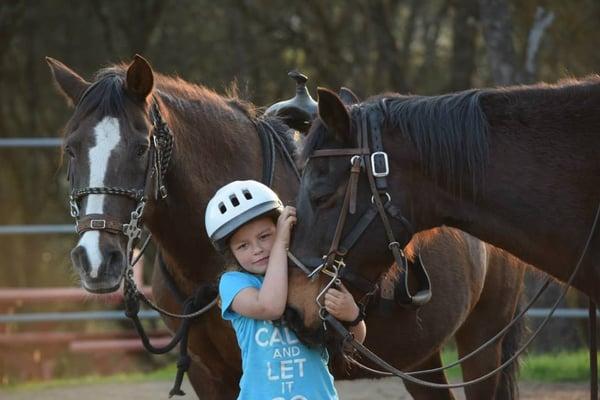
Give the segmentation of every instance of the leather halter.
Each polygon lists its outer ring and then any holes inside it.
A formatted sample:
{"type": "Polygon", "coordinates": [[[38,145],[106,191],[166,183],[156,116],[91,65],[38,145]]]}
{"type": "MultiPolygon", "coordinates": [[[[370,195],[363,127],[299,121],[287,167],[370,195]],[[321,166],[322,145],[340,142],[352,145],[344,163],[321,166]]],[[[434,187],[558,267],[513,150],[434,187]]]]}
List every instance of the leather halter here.
{"type": "Polygon", "coordinates": [[[431,287],[429,277],[419,256],[413,265],[419,286],[418,291],[411,295],[408,285],[409,264],[400,244],[396,239],[388,217],[398,220],[405,229],[408,238],[411,238],[414,232],[410,224],[393,204],[387,189],[387,177],[389,173],[388,155],[383,151],[381,136],[381,123],[385,115],[385,104],[383,100],[377,110],[370,111],[360,106],[357,111],[359,115],[357,138],[358,147],[350,148],[316,150],[309,158],[328,157],[350,157],[350,176],[329,252],[324,256],[325,262],[311,272],[310,276],[320,272],[346,280],[354,286],[368,293],[373,293],[378,285],[362,277],[345,264],[344,257],[378,214],[384,227],[388,241],[388,246],[401,272],[401,284],[397,291],[400,302],[406,306],[419,307],[427,303],[431,297],[431,287]],[[347,215],[356,213],[359,176],[362,169],[365,170],[372,194],[371,203],[346,236],[342,237],[346,223],[347,215]],[[369,135],[372,143],[369,143],[369,135]]]}
{"type": "MultiPolygon", "coordinates": [[[[139,225],[147,199],[146,195],[150,190],[151,185],[154,178],[154,199],[165,199],[168,195],[164,181],[171,157],[173,142],[172,134],[161,116],[158,104],[155,99],[152,104],[150,116],[153,124],[153,128],[150,137],[150,147],[148,151],[148,160],[144,187],[140,189],[133,189],[114,187],[91,187],[72,189],[69,199],[71,214],[76,220],[76,227],[79,234],[92,230],[103,230],[115,234],[123,233],[127,238],[134,234],[134,239],[140,236],[139,225]],[[86,216],[80,219],[79,203],[81,199],[92,194],[117,195],[127,197],[136,201],[136,206],[128,224],[111,215],[97,214],[86,216]]],[[[90,88],[82,97],[89,93],[90,88]]]]}

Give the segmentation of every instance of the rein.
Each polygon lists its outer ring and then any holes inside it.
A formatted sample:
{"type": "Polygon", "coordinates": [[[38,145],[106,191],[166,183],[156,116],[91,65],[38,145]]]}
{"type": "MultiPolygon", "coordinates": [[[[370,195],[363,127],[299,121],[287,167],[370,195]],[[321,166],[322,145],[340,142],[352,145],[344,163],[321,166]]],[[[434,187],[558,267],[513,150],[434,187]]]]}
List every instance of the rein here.
{"type": "MultiPolygon", "coordinates": [[[[408,372],[404,372],[397,369],[378,356],[360,343],[355,340],[352,334],[344,327],[342,323],[329,314],[325,315],[325,321],[341,336],[344,343],[349,345],[364,357],[374,363],[385,371],[378,371],[365,366],[348,356],[349,361],[360,367],[372,372],[382,374],[396,376],[416,384],[427,387],[441,389],[449,389],[469,386],[483,381],[504,369],[513,362],[524,352],[529,345],[539,334],[552,317],[568,290],[581,266],[597,228],[600,217],[600,203],[599,203],[591,229],[578,261],[571,274],[568,280],[562,289],[561,293],[551,308],[549,313],[530,337],[519,350],[497,368],[475,379],[465,382],[453,384],[440,384],[420,379],[413,377],[416,375],[437,371],[448,368],[449,366],[438,369],[408,372]]],[[[460,360],[454,363],[454,365],[469,358],[481,350],[483,346],[487,346],[489,342],[500,335],[500,333],[482,346],[460,360]]],[[[527,307],[528,309],[546,287],[551,278],[548,278],[534,299],[527,307]]],[[[592,384],[591,396],[593,400],[597,398],[597,392],[594,384],[592,384]]],[[[525,310],[508,324],[510,325],[523,315],[525,310]]],[[[505,330],[508,328],[504,328],[501,332],[505,330]]]]}

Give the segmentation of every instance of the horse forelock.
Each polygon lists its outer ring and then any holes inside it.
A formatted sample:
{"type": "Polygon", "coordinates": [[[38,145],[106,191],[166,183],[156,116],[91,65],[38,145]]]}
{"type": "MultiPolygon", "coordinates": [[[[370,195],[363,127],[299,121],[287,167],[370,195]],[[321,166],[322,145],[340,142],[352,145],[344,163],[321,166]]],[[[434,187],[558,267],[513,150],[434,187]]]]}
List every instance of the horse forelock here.
{"type": "Polygon", "coordinates": [[[99,113],[98,120],[104,117],[124,118],[127,119],[127,115],[125,103],[125,93],[123,88],[125,80],[125,75],[118,70],[113,68],[108,68],[98,72],[94,81],[84,94],[75,108],[73,115],[69,121],[65,132],[70,132],[70,126],[76,125],[81,119],[85,118],[93,113],[99,113]]]}

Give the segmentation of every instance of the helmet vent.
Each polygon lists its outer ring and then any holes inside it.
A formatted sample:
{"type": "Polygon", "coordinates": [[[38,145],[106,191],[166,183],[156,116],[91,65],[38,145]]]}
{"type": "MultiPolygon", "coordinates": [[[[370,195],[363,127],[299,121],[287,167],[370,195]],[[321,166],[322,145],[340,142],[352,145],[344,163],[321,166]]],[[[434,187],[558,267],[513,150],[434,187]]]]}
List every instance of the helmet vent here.
{"type": "Polygon", "coordinates": [[[240,205],[240,203],[236,195],[234,194],[233,193],[230,197],[230,200],[233,206],[236,207],[240,205]]]}
{"type": "Polygon", "coordinates": [[[250,193],[248,189],[243,189],[242,192],[244,196],[247,200],[251,200],[253,198],[251,193],[250,193]]]}
{"type": "Polygon", "coordinates": [[[220,202],[218,206],[219,210],[220,210],[221,214],[225,214],[227,210],[227,209],[223,202],[220,202]]]}

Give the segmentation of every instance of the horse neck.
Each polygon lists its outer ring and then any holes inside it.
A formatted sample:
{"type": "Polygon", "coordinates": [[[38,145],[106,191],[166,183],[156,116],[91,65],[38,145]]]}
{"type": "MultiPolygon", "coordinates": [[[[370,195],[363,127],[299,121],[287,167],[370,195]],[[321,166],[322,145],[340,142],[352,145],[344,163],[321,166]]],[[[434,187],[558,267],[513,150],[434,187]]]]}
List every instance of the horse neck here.
{"type": "MultiPolygon", "coordinates": [[[[587,238],[600,197],[600,161],[597,156],[600,145],[600,113],[596,112],[600,100],[600,83],[565,88],[529,87],[489,91],[482,97],[481,102],[490,127],[488,134],[489,156],[480,189],[474,197],[454,195],[424,176],[419,189],[413,192],[422,198],[413,200],[412,204],[423,204],[416,213],[422,222],[420,229],[441,224],[447,224],[466,231],[481,239],[503,248],[526,261],[564,281],[569,277],[587,238]],[[434,215],[423,216],[432,210],[434,215]]],[[[590,262],[584,265],[575,286],[589,294],[598,292],[598,277],[590,262]]],[[[591,256],[598,255],[600,246],[594,246],[591,256]]]]}
{"type": "Polygon", "coordinates": [[[240,111],[229,108],[226,102],[214,95],[210,99],[191,101],[188,107],[174,97],[162,95],[160,99],[161,109],[165,110],[164,117],[173,134],[174,144],[172,156],[165,182],[168,192],[168,198],[151,203],[147,223],[163,252],[171,273],[182,290],[190,292],[199,282],[214,281],[223,270],[223,260],[214,250],[205,232],[204,223],[204,211],[209,200],[219,187],[234,179],[261,179],[255,171],[260,171],[261,161],[260,147],[253,122],[240,111]]]}

